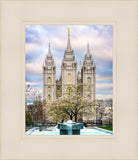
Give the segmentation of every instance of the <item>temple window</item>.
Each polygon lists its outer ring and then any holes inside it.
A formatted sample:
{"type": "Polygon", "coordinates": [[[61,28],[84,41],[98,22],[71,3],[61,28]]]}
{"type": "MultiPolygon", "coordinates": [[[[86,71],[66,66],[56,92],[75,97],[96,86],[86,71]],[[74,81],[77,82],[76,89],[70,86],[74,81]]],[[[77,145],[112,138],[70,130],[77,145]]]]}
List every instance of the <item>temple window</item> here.
{"type": "Polygon", "coordinates": [[[52,100],[51,99],[51,96],[49,94],[48,96],[48,101],[52,100]]]}
{"type": "Polygon", "coordinates": [[[68,73],[68,79],[67,83],[70,84],[71,84],[71,73],[68,73]]]}
{"type": "Polygon", "coordinates": [[[48,87],[48,93],[51,93],[51,87],[48,87]]]}
{"type": "Polygon", "coordinates": [[[92,84],[91,83],[91,78],[89,77],[88,76],[87,81],[88,85],[92,84]]]}
{"type": "Polygon", "coordinates": [[[51,77],[48,77],[48,84],[51,84],[51,77]]]}

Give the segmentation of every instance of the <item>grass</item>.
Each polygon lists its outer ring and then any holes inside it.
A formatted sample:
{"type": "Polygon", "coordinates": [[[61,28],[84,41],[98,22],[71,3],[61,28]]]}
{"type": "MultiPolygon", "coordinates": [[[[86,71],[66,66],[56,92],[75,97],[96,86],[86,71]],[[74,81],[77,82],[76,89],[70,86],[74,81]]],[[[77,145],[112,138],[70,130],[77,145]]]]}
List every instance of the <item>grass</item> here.
{"type": "Polygon", "coordinates": [[[106,126],[102,127],[98,127],[104,129],[111,131],[113,131],[113,130],[112,126],[106,126]]]}

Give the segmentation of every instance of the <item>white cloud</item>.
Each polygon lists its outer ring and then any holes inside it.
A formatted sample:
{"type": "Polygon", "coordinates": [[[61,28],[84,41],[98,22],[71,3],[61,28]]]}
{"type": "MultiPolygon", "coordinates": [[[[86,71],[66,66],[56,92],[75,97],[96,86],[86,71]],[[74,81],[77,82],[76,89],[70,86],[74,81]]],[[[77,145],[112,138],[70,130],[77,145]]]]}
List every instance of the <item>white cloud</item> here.
{"type": "Polygon", "coordinates": [[[39,45],[35,43],[26,43],[26,47],[25,45],[26,49],[26,54],[32,54],[38,50],[39,49],[39,45]]]}
{"type": "Polygon", "coordinates": [[[29,85],[30,86],[34,86],[39,84],[41,83],[35,82],[25,82],[25,85],[28,86],[29,85]]]}
{"type": "Polygon", "coordinates": [[[61,39],[57,37],[53,37],[51,41],[51,45],[53,49],[54,48],[56,50],[64,50],[66,48],[66,44],[67,44],[65,40],[63,39],[61,39]]]}
{"type": "Polygon", "coordinates": [[[112,76],[102,76],[96,75],[96,81],[112,81],[112,76]]]}
{"type": "Polygon", "coordinates": [[[31,73],[39,75],[43,74],[42,73],[42,66],[43,62],[41,61],[36,62],[38,61],[34,62],[26,63],[26,71],[27,73],[31,73]]]}
{"type": "Polygon", "coordinates": [[[112,86],[112,83],[99,83],[101,84],[97,83],[96,84],[96,89],[108,89],[112,88],[113,84],[112,86]]]}
{"type": "Polygon", "coordinates": [[[94,57],[95,58],[96,58],[107,61],[112,61],[113,56],[112,55],[112,49],[108,49],[104,48],[105,49],[100,49],[96,48],[98,49],[94,48],[92,52],[92,54],[94,57]]]}

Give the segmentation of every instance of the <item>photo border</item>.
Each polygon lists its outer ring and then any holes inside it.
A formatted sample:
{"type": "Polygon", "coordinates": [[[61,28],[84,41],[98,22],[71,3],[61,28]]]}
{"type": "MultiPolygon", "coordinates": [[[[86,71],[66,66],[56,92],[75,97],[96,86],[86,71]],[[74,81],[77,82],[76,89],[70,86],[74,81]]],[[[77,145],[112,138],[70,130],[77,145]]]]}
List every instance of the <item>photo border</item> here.
{"type": "MultiPolygon", "coordinates": [[[[21,60],[22,64],[22,69],[23,73],[22,82],[20,83],[24,84],[24,87],[23,85],[21,91],[22,97],[21,99],[22,107],[20,109],[20,113],[22,113],[23,117],[21,117],[21,129],[20,127],[21,134],[21,138],[24,142],[25,141],[29,139],[40,138],[41,140],[46,137],[46,136],[27,136],[23,134],[25,128],[24,126],[24,130],[22,126],[26,125],[25,124],[25,112],[23,114],[23,110],[25,111],[25,109],[23,106],[25,106],[25,94],[22,93],[25,93],[25,79],[24,80],[25,74],[25,67],[23,69],[23,66],[25,66],[25,53],[24,50],[25,50],[24,43],[25,45],[23,38],[24,40],[25,34],[24,29],[24,25],[29,24],[46,24],[52,25],[53,23],[49,21],[50,22],[45,22],[44,20],[40,20],[41,22],[41,23],[38,21],[34,21],[30,22],[31,20],[28,21],[24,21],[21,25],[22,39],[22,46],[21,44],[22,52],[21,50],[22,56],[21,60]]],[[[113,121],[114,121],[113,125],[114,131],[113,130],[113,135],[106,136],[102,136],[98,137],[94,135],[91,136],[95,139],[101,140],[99,139],[103,138],[115,139],[118,137],[116,137],[118,133],[117,134],[116,128],[117,122],[116,124],[117,117],[116,112],[117,108],[115,109],[113,109],[113,121]]],[[[113,57],[116,52],[117,54],[117,48],[118,48],[115,43],[116,42],[116,38],[114,38],[118,35],[114,35],[118,24],[118,22],[114,22],[109,22],[110,24],[112,23],[113,27],[113,37],[114,41],[113,42],[113,57]]],[[[80,136],[76,140],[76,136],[72,136],[72,135],[70,136],[59,136],[56,138],[60,139],[64,139],[63,138],[67,140],[68,141],[71,139],[78,141],[80,137],[80,136]]],[[[119,90],[115,87],[114,87],[113,88],[113,104],[117,102],[117,98],[114,94],[115,92],[116,94],[116,90],[119,90]],[[114,100],[114,96],[115,96],[116,102],[114,100]]],[[[50,136],[47,136],[49,138],[46,140],[55,142],[56,136],[52,136],[50,139],[50,136]]],[[[83,25],[85,23],[89,24],[88,23],[88,20],[85,19],[82,24],[82,20],[80,23],[83,25]]],[[[60,23],[63,23],[63,20],[59,19],[58,21],[57,19],[57,23],[63,25],[60,23]]],[[[85,136],[83,135],[81,138],[85,139],[87,137],[87,139],[90,139],[90,136],[85,136]],[[84,138],[82,137],[84,136],[84,138]]],[[[113,68],[114,68],[114,63],[118,64],[117,63],[117,57],[115,57],[115,63],[113,59],[113,68]]],[[[104,1],[102,2],[111,1],[109,0],[97,0],[100,1],[104,1]]],[[[128,2],[128,1],[132,2],[136,0],[124,0],[128,2]]],[[[65,22],[64,20],[64,23],[72,24],[69,21],[65,22]]],[[[3,158],[6,159],[12,159],[12,157],[7,157],[9,158],[3,158]]],[[[3,121],[1,121],[1,126],[3,125],[3,121]]],[[[113,87],[114,86],[116,82],[114,82],[113,83],[113,87]]],[[[3,149],[1,144],[1,146],[1,152],[3,149]]],[[[86,159],[89,159],[91,157],[86,157],[86,159]]],[[[0,0],[3,1],[10,1],[8,0],[0,0]]],[[[39,1],[37,0],[29,0],[32,1],[39,1]]],[[[94,0],[86,0],[89,1],[96,1],[94,0]]],[[[113,78],[114,76],[114,69],[113,70],[113,78]]],[[[123,0],[116,0],[118,2],[123,0]]],[[[97,21],[95,24],[99,24],[97,21]]],[[[3,127],[0,127],[0,131],[1,133],[1,128],[3,127]]],[[[117,77],[117,74],[115,80],[116,81],[117,77]]],[[[17,1],[21,1],[19,0],[14,0],[17,1]]],[[[48,1],[46,0],[41,0],[44,1],[48,1]]],[[[85,1],[83,0],[78,0],[81,1],[85,1]]],[[[116,68],[117,68],[117,64],[115,67],[116,68]]],[[[0,96],[0,101],[1,99],[1,95],[0,96]]],[[[74,159],[73,156],[71,159],[74,159]]],[[[77,156],[75,159],[78,159],[77,156]]],[[[62,157],[66,159],[64,156],[62,157]]],[[[3,159],[2,155],[1,158],[3,159]]],[[[59,1],[57,0],[56,0],[57,2],[59,1]]],[[[104,22],[103,22],[104,24],[106,23],[104,22]]],[[[26,156],[25,160],[27,158],[26,156]]],[[[35,156],[34,159],[36,159],[35,156]]],[[[101,158],[102,160],[104,159],[102,158],[101,158]]],[[[2,72],[1,70],[0,73],[2,72]]],[[[1,107],[2,109],[2,104],[1,107]]],[[[39,158],[42,159],[44,158],[39,158]]],[[[70,0],[72,1],[74,0],[70,0]]],[[[0,29],[1,31],[1,27],[0,29]]],[[[48,158],[50,158],[49,156],[48,158]]],[[[95,156],[94,158],[96,158],[95,156]]],[[[1,53],[2,55],[2,52],[1,53]]],[[[1,91],[0,93],[1,94],[1,91]]],[[[2,112],[1,113],[2,115],[2,112]]],[[[56,157],[55,158],[56,160],[56,157]]]]}
{"type": "Polygon", "coordinates": [[[117,118],[116,112],[114,114],[114,110],[116,111],[117,109],[116,101],[117,103],[116,91],[117,87],[114,87],[118,85],[116,85],[117,73],[116,74],[117,66],[117,52],[114,50],[116,50],[115,41],[116,23],[114,22],[106,22],[102,23],[98,22],[88,22],[84,20],[79,22],[74,22],[70,21],[66,22],[58,20],[57,21],[56,23],[48,22],[37,22],[39,21],[33,22],[23,22],[22,25],[22,36],[23,34],[22,41],[22,52],[21,50],[22,56],[22,71],[23,75],[22,80],[24,80],[22,83],[23,88],[22,89],[22,105],[21,103],[22,109],[22,123],[21,127],[22,133],[22,138],[31,138],[29,137],[36,138],[47,137],[50,139],[57,139],[61,137],[63,139],[69,138],[70,139],[79,139],[80,137],[90,138],[90,136],[92,136],[94,138],[105,138],[116,137],[116,128],[117,122],[116,124],[117,118]],[[56,25],[77,25],[75,26],[84,25],[112,25],[113,29],[112,37],[113,41],[112,54],[112,67],[113,67],[112,71],[113,75],[112,74],[113,93],[112,91],[113,106],[116,106],[114,107],[113,108],[113,135],[79,135],[80,136],[72,135],[34,135],[26,135],[25,132],[25,58],[26,54],[25,49],[25,26],[27,25],[56,25]],[[116,78],[113,78],[114,77],[116,78]]]}

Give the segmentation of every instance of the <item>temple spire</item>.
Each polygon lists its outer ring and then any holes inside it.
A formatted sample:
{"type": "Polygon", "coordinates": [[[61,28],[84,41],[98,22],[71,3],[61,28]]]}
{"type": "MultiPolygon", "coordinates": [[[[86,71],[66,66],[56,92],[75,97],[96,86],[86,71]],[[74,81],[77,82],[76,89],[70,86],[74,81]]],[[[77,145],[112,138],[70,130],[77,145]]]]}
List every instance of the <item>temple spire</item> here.
{"type": "Polygon", "coordinates": [[[70,53],[71,49],[70,36],[70,29],[68,27],[68,38],[67,47],[67,51],[69,51],[70,53]]]}
{"type": "Polygon", "coordinates": [[[89,46],[89,42],[87,45],[87,56],[90,56],[89,46]]]}
{"type": "Polygon", "coordinates": [[[81,62],[80,60],[79,68],[79,72],[81,72],[81,62]]]}
{"type": "Polygon", "coordinates": [[[48,56],[51,56],[50,44],[50,41],[49,43],[49,47],[48,52],[48,56]]]}

